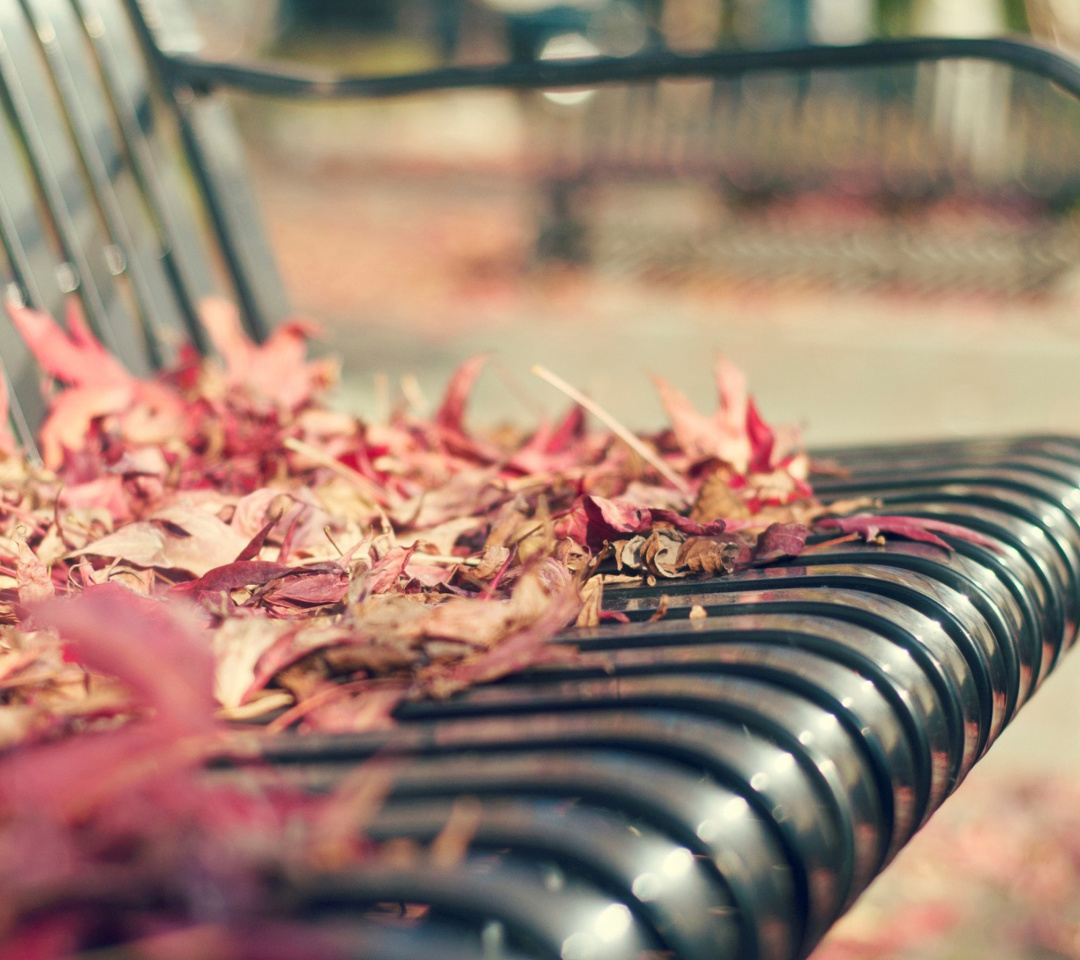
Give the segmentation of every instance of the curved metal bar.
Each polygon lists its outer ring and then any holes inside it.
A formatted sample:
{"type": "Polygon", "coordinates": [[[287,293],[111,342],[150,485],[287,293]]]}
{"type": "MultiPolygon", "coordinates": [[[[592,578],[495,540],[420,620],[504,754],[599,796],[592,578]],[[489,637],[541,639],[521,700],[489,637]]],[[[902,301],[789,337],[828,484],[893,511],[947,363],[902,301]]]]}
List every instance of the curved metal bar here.
{"type": "Polygon", "coordinates": [[[872,42],[849,46],[805,46],[770,50],[714,52],[690,57],[668,53],[621,58],[604,57],[471,67],[450,67],[408,74],[366,76],[344,75],[270,65],[212,61],[185,53],[160,51],[162,66],[175,84],[187,85],[200,92],[229,89],[267,96],[321,100],[392,97],[437,90],[499,87],[520,89],[592,86],[606,83],[643,81],[674,77],[735,76],[761,71],[862,68],[956,59],[977,59],[1001,63],[1046,78],[1080,100],[1080,61],[1028,41],[1002,38],[915,38],[872,42]]]}

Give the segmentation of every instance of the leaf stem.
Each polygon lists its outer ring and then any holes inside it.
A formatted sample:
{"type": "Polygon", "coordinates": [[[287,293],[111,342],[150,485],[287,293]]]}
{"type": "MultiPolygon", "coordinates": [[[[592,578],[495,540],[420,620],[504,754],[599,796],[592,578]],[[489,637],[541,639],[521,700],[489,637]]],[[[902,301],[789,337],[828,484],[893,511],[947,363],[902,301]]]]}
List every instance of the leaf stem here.
{"type": "Polygon", "coordinates": [[[669,483],[686,496],[690,497],[691,491],[684,479],[680,476],[653,450],[603,408],[560,377],[541,365],[533,365],[531,372],[565,394],[602,422],[644,460],[660,473],[669,483]]]}
{"type": "Polygon", "coordinates": [[[369,499],[377,505],[385,505],[387,501],[384,493],[378,486],[366,477],[310,444],[293,437],[287,437],[281,443],[286,449],[301,455],[330,470],[351,483],[366,494],[369,499]]]}

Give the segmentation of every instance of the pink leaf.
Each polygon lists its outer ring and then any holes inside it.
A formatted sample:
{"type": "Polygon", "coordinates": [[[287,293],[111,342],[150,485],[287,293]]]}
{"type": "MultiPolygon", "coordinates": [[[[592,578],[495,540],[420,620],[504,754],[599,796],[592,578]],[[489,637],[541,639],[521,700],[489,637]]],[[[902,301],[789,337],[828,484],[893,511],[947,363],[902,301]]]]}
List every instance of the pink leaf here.
{"type": "Polygon", "coordinates": [[[224,362],[229,379],[234,383],[245,382],[254,364],[255,345],[243,330],[237,308],[226,299],[218,297],[207,297],[199,303],[199,319],[213,346],[224,362]]]}
{"type": "Polygon", "coordinates": [[[434,416],[434,422],[445,430],[456,433],[464,433],[464,414],[469,395],[488,360],[486,355],[481,354],[464,361],[453,374],[440,406],[434,416]]]}
{"type": "Polygon", "coordinates": [[[66,332],[47,314],[8,301],[7,308],[11,319],[39,364],[45,372],[68,384],[79,386],[109,388],[128,383],[133,379],[131,374],[98,342],[83,321],[79,311],[69,311],[70,332],[66,332]]]}
{"type": "Polygon", "coordinates": [[[752,425],[751,407],[744,374],[736,365],[718,353],[715,362],[715,375],[719,401],[718,410],[711,416],[703,415],[696,410],[684,394],[659,377],[652,377],[663,405],[669,417],[676,440],[683,452],[695,460],[716,458],[728,463],[738,474],[745,474],[750,468],[751,461],[759,451],[753,444],[749,429],[752,425]]]}
{"type": "Polygon", "coordinates": [[[205,732],[213,726],[213,696],[214,659],[209,645],[197,623],[187,611],[167,601],[142,596],[114,582],[87,587],[78,597],[47,601],[35,608],[35,616],[42,625],[53,627],[70,646],[70,656],[87,667],[119,678],[143,704],[152,709],[158,722],[189,733],[205,732]]]}
{"type": "Polygon", "coordinates": [[[395,547],[389,550],[386,555],[376,562],[367,574],[364,585],[366,594],[371,595],[385,592],[391,589],[406,572],[408,564],[416,550],[416,543],[409,548],[395,547]]]}
{"type": "Polygon", "coordinates": [[[929,543],[951,551],[951,546],[935,534],[940,533],[991,548],[995,547],[994,541],[983,536],[972,530],[962,526],[932,519],[907,516],[896,516],[860,514],[851,517],[827,518],[818,521],[817,526],[828,529],[838,529],[845,533],[860,533],[870,540],[882,532],[905,537],[912,540],[929,543]]]}
{"type": "Polygon", "coordinates": [[[741,435],[745,429],[749,413],[750,398],[745,374],[736,364],[721,353],[716,353],[714,360],[714,376],[718,394],[719,407],[716,419],[722,430],[733,438],[741,435]]]}
{"type": "Polygon", "coordinates": [[[294,410],[308,402],[315,391],[328,385],[334,378],[334,365],[328,361],[306,362],[306,343],[317,328],[310,322],[295,320],[279,325],[263,345],[255,344],[244,331],[236,306],[221,298],[211,297],[203,300],[199,306],[200,319],[213,345],[225,363],[227,377],[231,384],[246,387],[260,397],[273,401],[285,409],[294,410]]]}

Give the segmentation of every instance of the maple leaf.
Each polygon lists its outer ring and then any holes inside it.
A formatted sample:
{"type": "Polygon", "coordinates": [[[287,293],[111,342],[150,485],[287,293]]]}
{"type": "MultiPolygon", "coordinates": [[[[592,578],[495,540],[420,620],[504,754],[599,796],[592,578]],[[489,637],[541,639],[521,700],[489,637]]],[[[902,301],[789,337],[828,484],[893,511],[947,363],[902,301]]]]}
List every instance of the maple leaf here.
{"type": "Polygon", "coordinates": [[[42,369],[70,387],[53,400],[47,419],[40,431],[39,440],[43,461],[48,468],[57,469],[63,462],[65,451],[77,452],[86,448],[95,422],[109,415],[128,416],[135,435],[131,438],[143,442],[163,442],[181,433],[184,412],[182,403],[173,391],[165,385],[137,379],[101,345],[90,330],[75,299],[68,300],[67,331],[62,330],[49,315],[8,301],[8,314],[42,369]]]}
{"type": "Polygon", "coordinates": [[[488,360],[487,355],[479,354],[465,361],[455,370],[446,389],[443,399],[433,418],[437,425],[447,431],[454,433],[464,433],[464,413],[469,396],[488,360]]]}
{"type": "Polygon", "coordinates": [[[200,320],[211,342],[225,364],[227,381],[230,385],[247,389],[262,399],[271,401],[287,410],[294,410],[309,402],[315,394],[329,388],[337,379],[337,363],[331,359],[309,362],[306,358],[306,346],[309,339],[319,331],[317,325],[310,321],[294,320],[279,324],[263,344],[257,344],[244,333],[238,310],[232,303],[221,298],[208,297],[199,304],[200,320]]]}
{"type": "Polygon", "coordinates": [[[55,590],[49,569],[38,557],[24,540],[18,542],[18,552],[16,574],[19,602],[25,606],[51,598],[54,594],[55,590]]]}
{"type": "Polygon", "coordinates": [[[578,499],[569,513],[556,525],[555,534],[559,537],[567,537],[596,551],[606,542],[623,539],[625,535],[646,534],[656,526],[672,527],[682,533],[696,535],[714,535],[725,531],[725,521],[716,520],[703,524],[669,510],[650,508],[631,501],[610,499],[589,495],[578,499]]]}
{"type": "Polygon", "coordinates": [[[682,544],[677,557],[677,566],[686,567],[692,572],[719,575],[743,569],[751,565],[752,559],[752,550],[746,540],[735,534],[722,534],[711,537],[691,537],[682,544]]]}
{"type": "Polygon", "coordinates": [[[718,410],[711,416],[700,415],[683,393],[658,376],[652,378],[671,423],[676,440],[683,452],[695,460],[720,459],[741,474],[748,473],[753,458],[760,452],[753,442],[764,439],[759,435],[753,438],[748,427],[752,409],[743,373],[724,356],[717,354],[714,367],[719,400],[718,410]]]}
{"type": "Polygon", "coordinates": [[[62,382],[73,386],[107,388],[125,384],[134,379],[118,360],[98,341],[89,328],[76,299],[72,298],[67,301],[67,331],[63,330],[48,314],[29,308],[9,300],[6,305],[9,316],[43,371],[62,382]]]}

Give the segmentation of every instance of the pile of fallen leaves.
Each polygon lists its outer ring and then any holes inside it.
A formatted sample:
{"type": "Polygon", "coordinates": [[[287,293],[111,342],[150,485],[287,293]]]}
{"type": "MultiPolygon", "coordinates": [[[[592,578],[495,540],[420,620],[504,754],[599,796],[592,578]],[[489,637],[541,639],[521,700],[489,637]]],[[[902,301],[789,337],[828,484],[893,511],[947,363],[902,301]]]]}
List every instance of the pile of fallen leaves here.
{"type": "Polygon", "coordinates": [[[474,358],[457,370],[435,415],[425,419],[401,410],[386,423],[365,423],[320,404],[320,394],[335,380],[332,363],[305,360],[307,328],[297,322],[283,326],[262,346],[247,340],[232,308],[218,301],[202,314],[217,355],[209,361],[190,353],[151,381],[135,378],[101,347],[74,309],[64,329],[43,314],[11,306],[16,326],[58,388],[40,435],[41,466],[18,453],[8,437],[0,476],[0,743],[45,738],[128,714],[127,692],[97,672],[64,662],[57,632],[42,629],[32,612],[40,602],[110,582],[132,594],[183,603],[197,613],[215,657],[215,692],[223,719],[272,718],[271,727],[355,731],[390,722],[390,711],[403,697],[442,696],[572,650],[546,642],[563,627],[604,621],[604,581],[725,573],[799,554],[807,538],[806,522],[822,513],[807,484],[808,460],[793,431],[772,430],[760,417],[740,372],[722,357],[716,363],[720,408],[710,417],[697,412],[676,388],[656,380],[672,428],[653,437],[636,437],[623,429],[590,431],[580,403],[559,422],[484,438],[465,428],[466,400],[484,362],[474,358]]]}
{"type": "Polygon", "coordinates": [[[605,583],[724,574],[798,555],[815,520],[848,537],[890,529],[941,543],[931,532],[879,516],[826,520],[807,483],[809,463],[794,431],[773,429],[760,417],[740,372],[722,357],[716,360],[719,409],[703,416],[672,385],[655,381],[671,427],[654,436],[637,437],[548,371],[537,371],[576,402],[560,421],[482,436],[465,427],[466,402],[484,359],[470,360],[457,371],[433,417],[399,411],[386,422],[361,422],[320,402],[336,373],[332,362],[306,360],[307,326],[287,323],[260,346],[247,339],[231,306],[207,303],[202,317],[215,354],[207,360],[190,351],[153,379],[136,379],[105,351],[74,308],[63,326],[27,308],[8,306],[12,319],[51,381],[50,413],[39,435],[40,461],[19,451],[10,433],[0,434],[0,749],[0,943],[0,957],[61,957],[91,944],[174,937],[183,956],[288,956],[289,935],[266,917],[267,877],[290,866],[311,869],[374,855],[355,836],[371,791],[370,778],[327,801],[212,787],[196,774],[207,757],[234,749],[234,738],[284,730],[361,731],[388,725],[402,699],[446,696],[551,658],[575,656],[571,645],[548,643],[562,629],[621,617],[604,609],[605,583]],[[150,930],[139,917],[150,906],[171,918],[150,930]],[[209,928],[212,947],[192,945],[209,928]],[[590,430],[586,410],[608,427],[590,430]]]}

